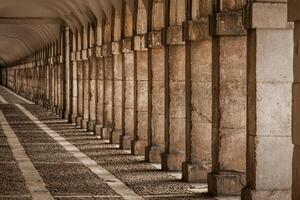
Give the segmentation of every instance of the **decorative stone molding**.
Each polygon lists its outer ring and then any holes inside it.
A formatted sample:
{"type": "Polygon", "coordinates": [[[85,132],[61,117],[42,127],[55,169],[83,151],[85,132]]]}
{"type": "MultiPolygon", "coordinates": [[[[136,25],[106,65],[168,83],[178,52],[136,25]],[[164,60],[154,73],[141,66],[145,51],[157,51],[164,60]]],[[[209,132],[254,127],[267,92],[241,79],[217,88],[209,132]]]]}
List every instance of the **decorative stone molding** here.
{"type": "Polygon", "coordinates": [[[88,48],[87,52],[88,50],[88,58],[91,58],[96,57],[96,51],[95,47],[90,47],[92,48],[88,48]]]}
{"type": "Polygon", "coordinates": [[[211,37],[209,34],[209,19],[207,18],[205,18],[201,21],[188,21],[183,23],[184,35],[184,40],[187,41],[202,41],[207,39],[211,37]]]}
{"type": "Polygon", "coordinates": [[[58,55],[56,59],[58,63],[62,64],[63,62],[63,55],[58,55]]]}
{"type": "Polygon", "coordinates": [[[255,2],[248,5],[247,9],[246,22],[246,26],[248,29],[267,28],[277,28],[292,29],[294,28],[294,24],[290,22],[288,22],[287,15],[288,17],[287,8],[287,4],[285,3],[263,3],[255,2]]]}
{"type": "Polygon", "coordinates": [[[132,38],[126,38],[122,39],[122,52],[125,53],[132,52],[133,50],[133,45],[132,38]]]}
{"type": "Polygon", "coordinates": [[[112,53],[113,55],[117,55],[121,54],[121,42],[120,42],[114,41],[116,42],[112,42],[111,46],[112,44],[112,53]]]}
{"type": "Polygon", "coordinates": [[[102,50],[103,49],[99,46],[96,46],[95,49],[95,56],[98,58],[103,57],[102,50]]]}
{"type": "Polygon", "coordinates": [[[81,52],[82,60],[88,60],[88,50],[87,49],[83,49],[81,52]]]}
{"type": "Polygon", "coordinates": [[[81,55],[82,57],[81,52],[82,51],[76,51],[76,59],[77,61],[81,61],[82,59],[81,55]]]}
{"type": "Polygon", "coordinates": [[[166,44],[171,45],[183,45],[186,43],[183,40],[183,27],[181,26],[171,26],[167,28],[166,44]]]}
{"type": "Polygon", "coordinates": [[[147,35],[138,35],[134,36],[133,41],[134,39],[134,50],[137,51],[147,51],[147,35]]]}
{"type": "Polygon", "coordinates": [[[162,48],[163,46],[163,38],[162,31],[153,31],[148,33],[148,48],[162,48]]]}
{"type": "Polygon", "coordinates": [[[246,35],[247,33],[244,23],[242,12],[221,12],[219,13],[214,14],[216,15],[211,16],[210,27],[211,25],[211,35],[218,36],[239,36],[246,35]]]}
{"type": "Polygon", "coordinates": [[[102,53],[104,57],[107,57],[112,55],[112,47],[111,43],[106,43],[108,44],[104,44],[102,47],[102,53]]]}
{"type": "Polygon", "coordinates": [[[71,52],[71,61],[76,61],[76,52],[71,52]]]}

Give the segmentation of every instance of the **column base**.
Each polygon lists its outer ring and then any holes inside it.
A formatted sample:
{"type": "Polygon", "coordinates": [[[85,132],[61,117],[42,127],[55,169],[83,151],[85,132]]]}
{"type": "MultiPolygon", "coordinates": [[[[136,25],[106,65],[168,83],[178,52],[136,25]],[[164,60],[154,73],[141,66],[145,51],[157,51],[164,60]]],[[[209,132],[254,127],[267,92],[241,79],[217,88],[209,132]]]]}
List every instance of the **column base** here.
{"type": "Polygon", "coordinates": [[[95,126],[96,122],[94,120],[90,120],[92,121],[89,121],[87,126],[88,128],[87,127],[88,131],[95,132],[95,126]]]}
{"type": "Polygon", "coordinates": [[[131,143],[133,140],[134,139],[133,136],[129,135],[122,135],[120,139],[120,148],[127,150],[131,150],[131,143]]]}
{"type": "Polygon", "coordinates": [[[164,146],[153,145],[151,146],[147,146],[146,149],[145,154],[145,158],[146,162],[153,163],[161,163],[161,155],[164,151],[164,146]]]}
{"type": "Polygon", "coordinates": [[[264,191],[250,190],[252,189],[245,187],[247,188],[243,188],[242,191],[241,200],[291,200],[291,191],[289,190],[270,190],[264,191]]]}
{"type": "Polygon", "coordinates": [[[111,132],[110,137],[110,143],[113,144],[120,144],[120,140],[122,133],[122,131],[121,130],[117,131],[119,130],[115,130],[111,132]]]}
{"type": "Polygon", "coordinates": [[[191,182],[207,183],[207,176],[211,169],[211,163],[206,163],[202,162],[196,163],[184,162],[182,166],[182,178],[184,181],[191,182]]]}
{"type": "Polygon", "coordinates": [[[100,136],[102,136],[102,131],[103,125],[101,124],[96,124],[95,127],[95,135],[100,136]]]}
{"type": "Polygon", "coordinates": [[[167,152],[169,153],[163,153],[162,156],[162,170],[169,171],[181,171],[182,169],[182,165],[185,160],[185,153],[177,152],[171,152],[173,153],[167,152]]]}
{"type": "Polygon", "coordinates": [[[71,122],[71,116],[69,112],[68,111],[64,111],[64,119],[68,120],[68,122],[71,122]]]}
{"type": "Polygon", "coordinates": [[[81,128],[82,124],[82,117],[78,116],[76,118],[76,126],[81,128]]]}
{"type": "Polygon", "coordinates": [[[147,145],[147,141],[141,140],[134,140],[133,142],[132,140],[131,148],[132,154],[136,155],[145,156],[146,147],[147,145]]]}
{"type": "Polygon", "coordinates": [[[62,118],[64,118],[64,110],[63,109],[59,109],[58,113],[59,111],[59,116],[62,118]]]}
{"type": "Polygon", "coordinates": [[[110,127],[104,127],[103,126],[101,135],[102,139],[109,140],[110,139],[110,135],[112,131],[112,128],[110,127]]]}
{"type": "Polygon", "coordinates": [[[84,129],[87,129],[88,128],[88,124],[89,120],[87,119],[82,119],[82,123],[81,127],[84,129]]]}
{"type": "Polygon", "coordinates": [[[216,196],[240,196],[242,188],[245,186],[246,182],[246,177],[245,173],[224,172],[218,173],[220,174],[210,173],[208,175],[208,192],[213,195],[216,196]]]}
{"type": "Polygon", "coordinates": [[[71,115],[71,122],[72,124],[76,124],[77,120],[76,122],[77,118],[77,115],[71,115]]]}

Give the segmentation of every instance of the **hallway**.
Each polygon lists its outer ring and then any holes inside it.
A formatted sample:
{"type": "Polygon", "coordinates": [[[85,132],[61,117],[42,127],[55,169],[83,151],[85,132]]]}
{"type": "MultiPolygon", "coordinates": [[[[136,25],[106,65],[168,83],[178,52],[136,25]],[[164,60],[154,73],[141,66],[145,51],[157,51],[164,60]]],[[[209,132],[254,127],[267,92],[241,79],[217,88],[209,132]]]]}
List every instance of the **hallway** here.
{"type": "Polygon", "coordinates": [[[191,199],[223,199],[233,200],[239,198],[210,198],[206,195],[207,189],[206,184],[191,184],[180,181],[178,175],[161,171],[157,167],[143,161],[144,157],[131,155],[129,151],[119,149],[117,145],[110,144],[89,132],[70,124],[66,121],[37,105],[32,104],[26,100],[22,99],[1,86],[0,91],[0,119],[1,123],[0,142],[0,200],[12,199],[24,200],[31,199],[31,196],[45,200],[49,199],[70,200],[115,199],[149,199],[153,200],[162,199],[186,200],[191,199]]]}

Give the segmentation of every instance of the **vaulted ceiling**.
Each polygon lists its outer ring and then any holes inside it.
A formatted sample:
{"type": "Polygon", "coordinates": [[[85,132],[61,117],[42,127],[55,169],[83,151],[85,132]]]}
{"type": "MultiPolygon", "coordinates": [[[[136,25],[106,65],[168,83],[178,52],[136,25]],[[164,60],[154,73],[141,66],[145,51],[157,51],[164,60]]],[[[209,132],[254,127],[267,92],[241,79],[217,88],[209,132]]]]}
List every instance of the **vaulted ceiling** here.
{"type": "Polygon", "coordinates": [[[122,10],[122,5],[125,1],[132,9],[134,0],[61,0],[0,0],[0,64],[5,65],[9,64],[35,52],[35,51],[44,47],[48,44],[57,40],[60,38],[60,34],[61,24],[66,23],[73,31],[78,30],[82,32],[86,27],[87,29],[89,23],[100,22],[105,16],[109,21],[111,18],[111,13],[113,9],[120,11],[122,10]]]}

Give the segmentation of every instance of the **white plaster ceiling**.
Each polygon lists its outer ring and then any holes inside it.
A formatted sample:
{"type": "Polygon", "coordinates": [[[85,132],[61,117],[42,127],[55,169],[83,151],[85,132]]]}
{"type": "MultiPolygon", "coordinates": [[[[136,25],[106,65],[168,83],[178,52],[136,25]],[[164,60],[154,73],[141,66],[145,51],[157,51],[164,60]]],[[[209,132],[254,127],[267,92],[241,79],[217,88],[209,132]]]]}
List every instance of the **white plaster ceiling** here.
{"type": "MultiPolygon", "coordinates": [[[[102,20],[104,16],[110,21],[111,19],[113,7],[121,13],[123,3],[126,2],[132,10],[133,8],[134,0],[53,0],[0,0],[0,65],[8,65],[25,57],[32,54],[37,50],[46,47],[46,45],[59,40],[61,25],[63,23],[67,24],[73,31],[78,30],[81,32],[88,27],[88,23],[94,23],[102,20]]],[[[142,0],[145,4],[147,0],[142,0]]]]}

